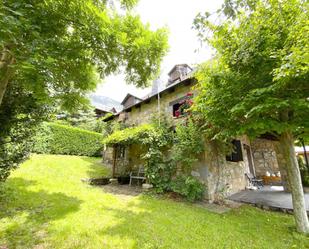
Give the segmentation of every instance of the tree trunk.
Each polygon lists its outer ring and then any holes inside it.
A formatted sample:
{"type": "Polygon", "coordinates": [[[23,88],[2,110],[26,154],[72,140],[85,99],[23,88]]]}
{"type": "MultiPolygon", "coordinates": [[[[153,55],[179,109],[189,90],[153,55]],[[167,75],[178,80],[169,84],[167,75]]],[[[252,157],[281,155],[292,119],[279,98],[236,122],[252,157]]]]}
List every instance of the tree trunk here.
{"type": "Polygon", "coordinates": [[[13,75],[14,71],[13,67],[12,67],[14,63],[14,58],[8,49],[4,49],[1,53],[0,64],[0,106],[1,106],[4,95],[8,85],[9,81],[13,75]]]}
{"type": "Polygon", "coordinates": [[[280,139],[282,149],[286,162],[286,168],[289,185],[291,189],[293,205],[294,213],[294,217],[296,224],[297,231],[299,232],[309,234],[309,225],[304,196],[299,167],[297,161],[294,146],[294,141],[293,136],[291,132],[285,132],[281,134],[280,139]]]}

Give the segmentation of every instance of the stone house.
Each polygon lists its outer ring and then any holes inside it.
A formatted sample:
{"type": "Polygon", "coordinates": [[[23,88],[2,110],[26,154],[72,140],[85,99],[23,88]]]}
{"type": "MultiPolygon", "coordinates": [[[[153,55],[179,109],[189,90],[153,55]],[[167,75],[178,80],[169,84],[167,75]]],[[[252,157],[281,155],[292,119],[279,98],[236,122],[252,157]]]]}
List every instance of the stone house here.
{"type": "MultiPolygon", "coordinates": [[[[248,180],[244,173],[251,173],[258,177],[262,177],[268,172],[271,174],[277,174],[280,170],[280,165],[284,165],[283,157],[281,155],[278,144],[271,136],[266,135],[251,142],[247,136],[236,138],[233,142],[235,150],[231,155],[226,156],[219,153],[216,145],[212,142],[205,142],[205,152],[200,155],[192,170],[191,174],[201,180],[206,185],[206,191],[205,198],[211,200],[219,199],[244,189],[248,186],[248,180]]],[[[154,82],[153,88],[151,93],[143,98],[139,98],[130,94],[128,94],[122,102],[123,107],[122,111],[114,115],[114,119],[129,126],[133,126],[148,123],[154,113],[163,112],[172,117],[175,123],[183,118],[176,113],[180,106],[182,101],[186,98],[188,91],[196,95],[197,91],[191,88],[196,84],[196,80],[192,76],[192,70],[187,64],[180,64],[173,67],[169,74],[169,79],[163,90],[158,90],[157,82],[154,82]]],[[[144,164],[140,156],[141,152],[138,145],[133,145],[128,147],[105,148],[103,155],[105,163],[113,167],[115,176],[125,174],[132,170],[132,168],[144,164]]],[[[282,178],[286,176],[281,172],[282,178]]]]}

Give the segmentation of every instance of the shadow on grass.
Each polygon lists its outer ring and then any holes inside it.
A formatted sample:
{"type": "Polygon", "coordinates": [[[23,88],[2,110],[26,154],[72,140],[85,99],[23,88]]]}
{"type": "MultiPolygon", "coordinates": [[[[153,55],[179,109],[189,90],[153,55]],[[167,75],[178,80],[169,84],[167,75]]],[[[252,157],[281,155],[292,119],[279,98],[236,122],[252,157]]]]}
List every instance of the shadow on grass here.
{"type": "MultiPolygon", "coordinates": [[[[104,207],[109,216],[113,217],[119,222],[97,232],[103,236],[107,236],[112,240],[130,241],[130,248],[241,248],[308,248],[309,243],[309,239],[297,233],[291,233],[290,226],[293,222],[290,216],[262,211],[246,206],[225,214],[219,214],[211,213],[201,208],[194,208],[188,204],[159,201],[151,201],[151,197],[141,195],[137,200],[128,202],[126,208],[108,207],[104,207]],[[248,247],[252,241],[255,241],[255,247],[248,247]],[[264,238],[271,238],[270,240],[264,238]]],[[[116,245],[108,245],[112,247],[116,245]]]]}
{"type": "MultiPolygon", "coordinates": [[[[147,205],[147,201],[148,197],[141,195],[138,197],[139,203],[131,202],[130,203],[130,199],[122,200],[128,202],[125,208],[120,208],[108,206],[103,206],[104,210],[108,213],[108,216],[113,217],[113,219],[117,221],[116,225],[108,226],[105,228],[98,231],[101,236],[106,236],[110,238],[107,244],[103,244],[101,248],[115,248],[120,245],[117,244],[119,240],[129,244],[122,244],[120,248],[161,248],[153,245],[155,245],[152,240],[159,232],[153,226],[152,228],[153,223],[159,222],[153,217],[153,213],[160,212],[156,207],[147,205]]],[[[131,198],[134,196],[130,196],[131,198]]]]}
{"type": "Polygon", "coordinates": [[[0,247],[5,246],[9,248],[31,248],[35,245],[42,243],[48,234],[49,223],[55,220],[63,218],[68,214],[79,210],[79,207],[82,202],[76,198],[71,197],[61,193],[49,193],[43,190],[31,191],[26,188],[35,186],[37,182],[21,179],[23,178],[12,178],[0,186],[0,247]]]}
{"type": "Polygon", "coordinates": [[[111,171],[108,167],[103,164],[102,159],[101,157],[92,158],[82,157],[80,158],[87,163],[89,167],[89,170],[87,170],[87,177],[90,178],[94,178],[107,177],[111,176],[111,171]]]}

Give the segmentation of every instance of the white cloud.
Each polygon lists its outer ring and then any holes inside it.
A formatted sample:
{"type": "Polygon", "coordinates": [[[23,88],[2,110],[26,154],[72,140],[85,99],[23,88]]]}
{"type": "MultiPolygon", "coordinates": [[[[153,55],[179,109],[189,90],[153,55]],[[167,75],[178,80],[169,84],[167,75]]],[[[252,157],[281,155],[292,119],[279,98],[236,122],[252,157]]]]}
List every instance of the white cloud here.
{"type": "MultiPolygon", "coordinates": [[[[192,29],[192,26],[194,18],[199,12],[212,12],[218,9],[222,4],[222,0],[211,1],[203,0],[192,0],[188,1],[182,0],[140,0],[140,1],[134,12],[140,15],[143,22],[145,23],[149,23],[152,29],[156,29],[165,26],[170,30],[169,43],[170,49],[167,55],[163,60],[161,68],[161,77],[164,81],[168,72],[175,64],[184,63],[192,65],[199,63],[208,59],[211,57],[211,51],[205,47],[201,47],[197,37],[196,31],[192,29]]],[[[103,83],[99,85],[96,93],[110,97],[116,100],[121,101],[128,92],[141,97],[147,94],[151,90],[147,89],[138,89],[131,85],[125,83],[123,75],[113,75],[105,79],[103,83]]]]}

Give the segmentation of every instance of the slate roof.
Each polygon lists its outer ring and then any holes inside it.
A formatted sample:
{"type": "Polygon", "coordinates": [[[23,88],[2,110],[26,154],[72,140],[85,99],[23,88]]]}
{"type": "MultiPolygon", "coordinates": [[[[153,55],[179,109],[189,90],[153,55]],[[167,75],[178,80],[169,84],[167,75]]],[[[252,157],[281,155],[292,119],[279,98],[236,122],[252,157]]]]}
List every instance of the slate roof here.
{"type": "Polygon", "coordinates": [[[140,104],[146,101],[147,101],[153,97],[157,96],[157,95],[165,92],[173,88],[177,87],[185,82],[187,82],[194,79],[194,78],[190,72],[189,74],[183,77],[182,79],[175,82],[167,86],[163,89],[158,91],[159,92],[153,91],[149,94],[144,97],[142,101],[132,105],[128,107],[123,109],[124,110],[126,110],[132,108],[132,107],[140,104]]]}
{"type": "Polygon", "coordinates": [[[126,102],[129,97],[133,97],[138,100],[140,101],[144,100],[136,96],[129,93],[125,96],[125,97],[121,103],[121,105],[124,105],[125,101],[126,102]]]}

